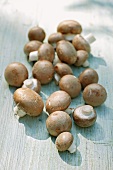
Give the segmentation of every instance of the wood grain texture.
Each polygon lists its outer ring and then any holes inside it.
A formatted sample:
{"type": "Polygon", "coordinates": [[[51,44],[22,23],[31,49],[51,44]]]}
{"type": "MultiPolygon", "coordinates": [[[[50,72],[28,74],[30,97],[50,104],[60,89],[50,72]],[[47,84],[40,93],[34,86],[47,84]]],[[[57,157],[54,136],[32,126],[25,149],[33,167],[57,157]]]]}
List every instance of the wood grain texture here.
{"type": "MultiPolygon", "coordinates": [[[[0,115],[0,170],[76,170],[113,170],[113,94],[113,43],[113,23],[112,19],[113,13],[113,4],[112,0],[95,1],[85,0],[69,0],[60,0],[54,1],[50,0],[46,1],[42,0],[34,0],[30,1],[24,0],[20,1],[8,0],[1,0],[0,3],[0,94],[0,106],[1,110],[0,115]],[[32,64],[28,63],[23,51],[23,47],[28,40],[27,35],[28,30],[34,25],[38,24],[44,28],[47,33],[45,43],[49,34],[55,32],[58,23],[65,19],[73,19],[79,21],[83,27],[83,35],[92,32],[96,38],[96,42],[92,46],[92,52],[89,58],[90,63],[90,67],[95,69],[99,75],[99,83],[103,85],[106,89],[108,94],[107,100],[102,106],[95,108],[98,114],[96,124],[89,128],[80,128],[73,123],[72,129],[71,131],[74,136],[74,140],[77,147],[77,153],[71,154],[67,151],[63,153],[58,152],[54,145],[55,139],[49,135],[46,129],[45,123],[47,116],[44,111],[40,117],[34,118],[26,116],[18,120],[14,115],[13,110],[13,93],[16,88],[9,87],[4,78],[4,70],[8,64],[14,61],[22,62],[29,69],[29,77],[31,76],[32,64]]],[[[49,85],[43,85],[41,95],[45,103],[47,96],[58,89],[52,81],[49,85]]],[[[72,100],[71,107],[75,107],[84,103],[81,93],[80,96],[72,100]]],[[[84,68],[73,68],[74,73],[77,77],[84,68]]]]}

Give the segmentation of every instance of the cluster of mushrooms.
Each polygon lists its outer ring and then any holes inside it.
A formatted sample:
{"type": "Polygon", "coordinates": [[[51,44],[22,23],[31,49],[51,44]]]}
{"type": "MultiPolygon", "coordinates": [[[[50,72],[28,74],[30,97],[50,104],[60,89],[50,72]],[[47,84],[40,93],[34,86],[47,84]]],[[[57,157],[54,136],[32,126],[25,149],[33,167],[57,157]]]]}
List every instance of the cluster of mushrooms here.
{"type": "Polygon", "coordinates": [[[76,151],[76,147],[74,143],[74,137],[70,132],[72,125],[72,120],[69,114],[72,114],[73,119],[76,124],[81,127],[88,127],[94,124],[96,120],[97,116],[96,112],[94,109],[95,106],[98,106],[105,102],[107,97],[107,93],[105,89],[102,85],[98,84],[99,77],[97,72],[93,69],[89,68],[89,64],[88,59],[91,49],[90,44],[95,41],[94,35],[90,34],[84,38],[81,34],[82,32],[82,27],[80,23],[74,20],[63,20],[57,27],[57,32],[52,34],[48,38],[48,42],[44,42],[46,35],[44,29],[38,26],[33,27],[29,30],[28,35],[29,42],[26,43],[24,47],[24,52],[28,58],[29,62],[33,62],[32,74],[32,78],[29,78],[28,71],[26,67],[22,63],[18,62],[14,62],[8,65],[5,70],[4,75],[7,82],[10,86],[18,87],[13,94],[13,98],[15,102],[14,113],[21,117],[25,116],[26,114],[30,116],[39,116],[44,110],[48,115],[46,122],[46,126],[49,134],[56,137],[56,147],[59,151],[63,151],[67,150],[71,153],[74,153],[76,151]],[[54,78],[55,84],[59,86],[59,90],[52,93],[47,99],[45,105],[40,95],[41,85],[50,83],[54,78]],[[85,104],[73,109],[69,108],[72,99],[77,97],[81,91],[85,104]],[[76,67],[88,67],[77,77],[75,77],[72,70],[71,65],[73,65],[76,67]]]}

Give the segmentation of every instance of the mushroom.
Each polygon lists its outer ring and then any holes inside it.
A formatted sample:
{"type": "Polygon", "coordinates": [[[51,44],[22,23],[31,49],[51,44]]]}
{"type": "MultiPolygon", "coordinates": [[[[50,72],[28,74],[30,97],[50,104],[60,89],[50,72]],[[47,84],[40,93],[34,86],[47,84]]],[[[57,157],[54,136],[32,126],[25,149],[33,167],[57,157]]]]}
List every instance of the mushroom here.
{"type": "Polygon", "coordinates": [[[38,79],[41,83],[42,84],[46,84],[50,82],[53,78],[54,74],[54,68],[51,62],[46,60],[41,60],[37,61],[34,65],[32,69],[32,74],[34,78],[38,79]]]}
{"type": "Polygon", "coordinates": [[[59,32],[51,34],[48,38],[48,43],[52,45],[54,48],[55,49],[56,49],[56,45],[58,41],[63,40],[65,39],[63,34],[59,32]]]}
{"type": "Polygon", "coordinates": [[[84,50],[88,52],[89,54],[91,50],[90,45],[92,43],[95,41],[95,37],[91,34],[89,34],[85,37],[81,36],[83,35],[77,34],[79,35],[76,35],[73,39],[72,43],[76,50],[84,50]]]}
{"type": "Polygon", "coordinates": [[[46,102],[46,111],[50,114],[55,111],[65,111],[67,109],[71,102],[71,98],[68,93],[64,92],[66,91],[61,91],[59,90],[57,91],[52,93],[48,98],[46,102]]]}
{"type": "Polygon", "coordinates": [[[38,49],[42,44],[42,42],[36,40],[32,40],[32,41],[26,43],[24,47],[24,53],[28,56],[30,55],[28,54],[34,51],[37,51],[38,49]]]}
{"type": "Polygon", "coordinates": [[[16,106],[14,108],[14,113],[20,117],[22,117],[26,115],[26,114],[30,116],[38,116],[42,113],[44,105],[43,101],[39,94],[32,90],[28,88],[21,88],[17,89],[14,93],[13,98],[16,104],[16,106]]]}
{"type": "Polygon", "coordinates": [[[51,62],[53,62],[55,54],[55,52],[53,46],[47,43],[42,44],[39,48],[37,48],[39,49],[30,53],[29,54],[29,61],[34,61],[43,60],[47,60],[51,62]]]}
{"type": "Polygon", "coordinates": [[[75,63],[77,59],[77,55],[76,50],[73,45],[69,42],[65,40],[62,40],[57,43],[56,51],[58,56],[61,61],[71,65],[72,64],[74,64],[75,63]]]}
{"type": "Polygon", "coordinates": [[[81,84],[84,89],[87,85],[94,83],[98,83],[98,78],[99,80],[98,74],[94,69],[90,68],[86,69],[78,76],[80,77],[78,77],[81,84]]]}
{"type": "Polygon", "coordinates": [[[64,35],[66,40],[72,41],[74,37],[76,34],[80,34],[82,31],[82,27],[80,23],[74,20],[65,20],[61,22],[60,22],[57,28],[57,32],[60,32],[64,35]]]}
{"type": "Polygon", "coordinates": [[[72,76],[73,72],[71,68],[68,64],[62,63],[57,63],[54,67],[56,73],[54,74],[54,78],[57,85],[58,85],[60,78],[64,76],[65,75],[71,74],[72,76]]]}
{"type": "Polygon", "coordinates": [[[88,105],[82,105],[84,106],[80,106],[75,109],[73,114],[73,118],[76,124],[81,127],[88,127],[94,124],[96,120],[97,116],[96,112],[93,108],[92,106],[88,105]]]}
{"type": "Polygon", "coordinates": [[[102,85],[95,83],[91,84],[90,84],[86,86],[83,92],[83,98],[86,104],[88,104],[92,106],[98,106],[105,102],[105,101],[107,97],[107,93],[105,89],[102,85]]]}
{"type": "Polygon", "coordinates": [[[77,53],[77,59],[75,63],[74,64],[74,65],[80,67],[78,66],[88,67],[89,65],[89,63],[87,59],[88,59],[88,52],[83,50],[78,50],[77,53]]]}
{"type": "Polygon", "coordinates": [[[58,151],[62,151],[60,152],[68,150],[70,153],[74,153],[76,150],[76,145],[74,144],[74,140],[73,135],[69,132],[62,132],[62,133],[58,135],[55,142],[56,146],[56,149],[57,147],[58,151]]]}
{"type": "Polygon", "coordinates": [[[26,67],[22,63],[18,62],[12,62],[14,63],[10,63],[6,68],[4,72],[4,76],[8,84],[12,86],[18,87],[22,86],[24,80],[28,78],[28,71],[26,67]]]}
{"type": "Polygon", "coordinates": [[[28,37],[30,41],[33,40],[37,40],[43,42],[43,41],[45,38],[46,34],[43,28],[42,28],[38,26],[35,26],[31,28],[28,33],[28,37]]]}
{"type": "Polygon", "coordinates": [[[78,78],[73,75],[66,75],[64,76],[60,79],[59,84],[60,89],[65,91],[72,97],[70,98],[74,98],[77,97],[80,93],[81,89],[81,85],[78,78]]]}
{"type": "Polygon", "coordinates": [[[47,119],[46,120],[46,127],[50,135],[54,136],[58,136],[59,134],[63,132],[67,132],[70,131],[70,130],[72,126],[72,121],[70,117],[66,112],[62,111],[56,111],[52,113],[51,113],[47,119]]]}
{"type": "Polygon", "coordinates": [[[33,90],[38,93],[40,93],[41,88],[41,84],[39,80],[32,78],[28,79],[26,79],[23,83],[22,88],[29,88],[33,90]]]}

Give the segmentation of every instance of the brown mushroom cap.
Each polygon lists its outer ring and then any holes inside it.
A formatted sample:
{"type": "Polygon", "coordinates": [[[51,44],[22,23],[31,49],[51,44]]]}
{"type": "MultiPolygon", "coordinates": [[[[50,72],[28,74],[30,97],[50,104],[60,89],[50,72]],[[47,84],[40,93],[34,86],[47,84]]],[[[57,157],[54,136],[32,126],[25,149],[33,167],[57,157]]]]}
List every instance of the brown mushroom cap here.
{"type": "Polygon", "coordinates": [[[105,89],[102,85],[96,83],[92,83],[94,84],[91,84],[85,87],[85,88],[83,92],[83,97],[85,101],[85,103],[90,105],[93,106],[98,106],[105,102],[105,101],[107,97],[107,93],[105,89]]]}
{"type": "Polygon", "coordinates": [[[48,43],[52,44],[51,45],[58,42],[58,41],[63,40],[65,39],[62,33],[58,32],[56,33],[51,34],[48,38],[48,43]]]}
{"type": "Polygon", "coordinates": [[[23,81],[28,78],[28,71],[26,67],[21,63],[17,62],[12,62],[14,63],[10,63],[6,68],[4,74],[6,80],[9,85],[13,86],[18,87],[22,86],[23,81]]]}
{"type": "Polygon", "coordinates": [[[76,76],[70,75],[66,75],[64,76],[60,79],[59,84],[60,89],[65,91],[72,97],[70,98],[74,98],[77,97],[80,93],[81,89],[81,85],[78,79],[79,78],[74,77],[76,76]]]}
{"type": "Polygon", "coordinates": [[[36,62],[33,67],[32,72],[33,77],[37,79],[42,83],[40,84],[46,84],[50,82],[53,78],[54,74],[54,68],[51,62],[46,60],[40,60],[36,62]]]}
{"type": "Polygon", "coordinates": [[[62,63],[57,63],[54,67],[55,70],[58,75],[59,73],[60,77],[61,77],[68,74],[73,74],[73,72],[71,68],[68,64],[62,63]]]}
{"type": "Polygon", "coordinates": [[[78,34],[78,35],[75,36],[72,42],[72,43],[76,50],[84,50],[88,52],[89,53],[90,53],[90,49],[91,51],[89,43],[82,37],[84,36],[82,36],[78,34]]]}
{"type": "Polygon", "coordinates": [[[31,28],[28,33],[28,37],[30,41],[33,40],[37,40],[43,42],[43,40],[44,40],[46,35],[44,29],[38,26],[35,26],[31,28]]]}
{"type": "Polygon", "coordinates": [[[69,42],[65,40],[62,40],[57,43],[56,51],[58,56],[60,60],[68,64],[74,64],[76,62],[77,58],[77,54],[75,49],[73,45],[69,42]]]}
{"type": "Polygon", "coordinates": [[[99,79],[97,72],[93,69],[91,68],[87,68],[89,69],[85,69],[79,76],[79,80],[83,88],[84,88],[88,85],[94,83],[98,83],[98,79],[99,79]]]}
{"type": "Polygon", "coordinates": [[[25,44],[24,49],[24,53],[28,56],[30,52],[37,51],[42,44],[42,42],[35,40],[33,40],[25,44]]]}
{"type": "Polygon", "coordinates": [[[69,132],[62,132],[62,133],[58,135],[55,142],[56,146],[56,148],[60,151],[64,151],[68,150],[68,148],[72,145],[73,141],[73,135],[69,132]]]}
{"type": "Polygon", "coordinates": [[[65,20],[61,22],[60,22],[57,28],[57,32],[61,32],[62,34],[66,34],[70,33],[75,34],[80,34],[82,31],[82,27],[79,22],[78,22],[74,20],[65,20]]]}
{"type": "Polygon", "coordinates": [[[31,116],[38,116],[42,113],[44,105],[43,101],[39,94],[38,94],[34,91],[28,88],[20,88],[15,91],[13,96],[14,100],[17,105],[19,109],[23,110],[27,114],[31,116]]]}
{"type": "Polygon", "coordinates": [[[46,126],[49,133],[53,136],[57,136],[61,133],[63,132],[67,132],[70,131],[70,130],[72,126],[72,121],[70,117],[66,112],[62,111],[56,111],[52,113],[51,113],[47,119],[46,122],[46,126]]]}
{"type": "Polygon", "coordinates": [[[78,50],[77,53],[77,59],[74,65],[77,66],[82,66],[84,62],[88,59],[88,52],[83,50],[78,50]]]}
{"type": "Polygon", "coordinates": [[[50,114],[55,111],[62,111],[67,109],[71,102],[71,98],[68,93],[64,92],[66,91],[59,91],[61,90],[57,91],[51,94],[48,98],[46,102],[46,111],[50,114]]]}
{"type": "Polygon", "coordinates": [[[81,127],[88,127],[94,124],[96,120],[97,116],[96,112],[93,108],[92,106],[88,105],[82,105],[84,106],[80,106],[75,109],[73,114],[73,118],[76,124],[81,127]]]}

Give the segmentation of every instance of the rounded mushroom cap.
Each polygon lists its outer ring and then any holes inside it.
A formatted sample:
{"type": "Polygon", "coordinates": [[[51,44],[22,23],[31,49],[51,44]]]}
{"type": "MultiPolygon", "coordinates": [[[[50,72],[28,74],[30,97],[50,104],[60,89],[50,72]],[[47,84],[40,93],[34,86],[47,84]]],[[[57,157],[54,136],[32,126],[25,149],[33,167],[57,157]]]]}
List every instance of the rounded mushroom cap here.
{"type": "Polygon", "coordinates": [[[24,49],[24,53],[28,56],[30,52],[37,51],[42,44],[42,42],[35,40],[33,40],[25,44],[24,49]]]}
{"type": "Polygon", "coordinates": [[[82,105],[84,106],[80,106],[75,109],[73,114],[73,118],[76,124],[81,127],[88,127],[94,124],[96,120],[97,116],[96,112],[93,108],[92,106],[88,105],[82,105]]]}
{"type": "Polygon", "coordinates": [[[27,114],[31,116],[38,116],[42,113],[44,105],[43,101],[39,94],[38,94],[34,91],[28,88],[20,88],[15,91],[13,96],[14,100],[17,105],[19,109],[23,110],[27,114]]]}
{"type": "Polygon", "coordinates": [[[74,64],[76,62],[77,58],[77,54],[75,49],[73,45],[69,42],[65,40],[62,40],[57,43],[56,51],[58,56],[60,60],[68,64],[74,64]]]}
{"type": "Polygon", "coordinates": [[[52,47],[53,46],[47,43],[45,43],[41,45],[38,50],[38,56],[39,60],[47,60],[51,62],[53,62],[55,54],[54,48],[52,47]]]}
{"type": "Polygon", "coordinates": [[[74,65],[77,66],[82,66],[84,62],[88,59],[88,52],[83,50],[78,50],[77,53],[77,59],[74,65]]]}
{"type": "Polygon", "coordinates": [[[51,45],[58,42],[58,41],[63,40],[65,39],[63,34],[59,32],[51,34],[48,38],[48,43],[52,44],[51,45]]]}
{"type": "Polygon", "coordinates": [[[38,26],[35,26],[31,28],[28,33],[28,37],[30,41],[33,40],[37,40],[43,42],[43,40],[44,40],[46,35],[44,29],[38,26]]]}
{"type": "Polygon", "coordinates": [[[57,28],[57,32],[61,32],[62,34],[66,34],[70,33],[75,34],[80,34],[82,31],[82,27],[79,22],[78,22],[74,20],[65,20],[61,22],[60,22],[57,28]]]}
{"type": "Polygon", "coordinates": [[[54,67],[55,70],[58,75],[59,73],[60,77],[61,77],[68,74],[73,74],[73,72],[71,68],[68,64],[62,63],[57,63],[54,67]]]}
{"type": "Polygon", "coordinates": [[[54,74],[54,68],[51,62],[46,60],[40,60],[36,62],[33,67],[32,72],[33,77],[37,79],[42,83],[40,84],[46,84],[50,82],[53,78],[54,74]]]}
{"type": "Polygon", "coordinates": [[[28,78],[28,71],[26,67],[21,63],[17,62],[12,62],[14,63],[10,63],[6,68],[4,74],[4,76],[8,84],[12,86],[18,87],[22,86],[23,81],[28,78]]]}
{"type": "Polygon", "coordinates": [[[70,98],[74,98],[77,97],[80,93],[81,89],[81,85],[79,81],[79,79],[72,75],[66,75],[64,76],[60,79],[59,84],[60,89],[65,91],[72,97],[70,98]]]}
{"type": "Polygon", "coordinates": [[[105,89],[102,85],[96,83],[92,83],[94,84],[87,85],[84,90],[83,93],[83,97],[85,101],[85,103],[90,105],[93,106],[98,106],[105,102],[105,101],[107,97],[107,93],[105,89]]]}
{"type": "Polygon", "coordinates": [[[87,68],[89,69],[85,69],[79,76],[79,80],[83,88],[84,88],[88,85],[94,83],[98,83],[98,79],[99,79],[97,72],[93,69],[91,68],[87,68]]]}
{"type": "Polygon", "coordinates": [[[50,114],[55,111],[62,111],[67,109],[71,102],[71,98],[68,93],[64,92],[66,91],[59,91],[61,90],[57,91],[51,94],[48,98],[46,102],[46,111],[50,114]]]}
{"type": "Polygon", "coordinates": [[[82,36],[78,34],[78,35],[75,36],[72,42],[72,43],[76,50],[84,50],[88,52],[89,53],[91,49],[90,50],[90,45],[89,44],[82,36]]]}
{"type": "Polygon", "coordinates": [[[73,141],[73,135],[69,132],[62,132],[62,133],[58,135],[55,142],[56,146],[56,148],[60,151],[64,151],[68,150],[68,148],[72,145],[73,141]]]}
{"type": "Polygon", "coordinates": [[[56,111],[52,113],[51,113],[47,119],[46,122],[46,126],[49,133],[53,136],[57,136],[61,133],[63,132],[67,132],[70,131],[70,130],[72,126],[72,121],[70,117],[66,112],[62,111],[56,111]]]}

